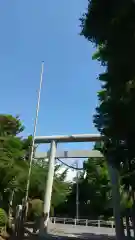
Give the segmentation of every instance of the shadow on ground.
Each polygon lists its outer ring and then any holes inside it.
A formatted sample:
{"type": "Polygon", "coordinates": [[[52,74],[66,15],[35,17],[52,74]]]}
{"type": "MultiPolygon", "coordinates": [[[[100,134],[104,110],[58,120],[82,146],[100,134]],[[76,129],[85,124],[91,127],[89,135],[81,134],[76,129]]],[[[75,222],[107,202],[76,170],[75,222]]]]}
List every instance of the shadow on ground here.
{"type": "Polygon", "coordinates": [[[98,235],[100,234],[86,233],[82,233],[78,235],[77,233],[77,237],[74,233],[75,236],[74,239],[76,238],[79,239],[83,239],[98,240],[115,240],[116,239],[115,236],[110,236],[102,234],[98,235]]]}
{"type": "MultiPolygon", "coordinates": [[[[47,234],[43,237],[39,236],[38,234],[34,234],[29,232],[29,234],[25,235],[22,239],[22,236],[20,236],[19,240],[73,240],[77,239],[78,240],[86,240],[84,239],[93,240],[115,240],[115,237],[105,236],[107,235],[101,235],[89,234],[83,233],[79,235],[78,234],[73,236],[61,236],[49,234],[47,234]]],[[[16,237],[13,236],[9,239],[12,240],[18,240],[16,237]]]]}

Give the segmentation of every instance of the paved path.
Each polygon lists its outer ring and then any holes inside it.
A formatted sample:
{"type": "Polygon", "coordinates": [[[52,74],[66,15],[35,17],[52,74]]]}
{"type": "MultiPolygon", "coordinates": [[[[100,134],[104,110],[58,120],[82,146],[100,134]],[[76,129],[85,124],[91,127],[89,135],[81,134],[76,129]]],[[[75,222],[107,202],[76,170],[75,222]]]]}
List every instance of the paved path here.
{"type": "Polygon", "coordinates": [[[56,235],[63,236],[80,237],[87,238],[92,235],[102,235],[111,236],[115,236],[115,229],[102,227],[82,226],[76,225],[76,226],[68,224],[57,224],[59,223],[54,224],[50,223],[49,226],[49,233],[56,235]]]}
{"type": "MultiPolygon", "coordinates": [[[[89,226],[85,226],[66,224],[60,224],[58,223],[54,224],[50,222],[49,225],[48,230],[49,236],[48,234],[48,239],[63,240],[67,240],[71,239],[72,240],[76,238],[82,240],[86,239],[93,240],[114,240],[115,238],[115,230],[114,228],[100,227],[89,226]]],[[[33,229],[29,226],[28,228],[30,232],[33,232],[33,229]]],[[[133,232],[132,233],[133,235],[133,232]]],[[[47,240],[47,237],[46,238],[47,240]]]]}

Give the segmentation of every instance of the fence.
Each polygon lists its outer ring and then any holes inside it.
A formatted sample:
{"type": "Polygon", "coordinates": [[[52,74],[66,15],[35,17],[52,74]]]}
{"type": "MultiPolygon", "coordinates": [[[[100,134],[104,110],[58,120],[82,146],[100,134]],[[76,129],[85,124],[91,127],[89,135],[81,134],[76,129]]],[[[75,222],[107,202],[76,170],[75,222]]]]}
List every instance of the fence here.
{"type": "Polygon", "coordinates": [[[115,227],[114,221],[108,221],[100,220],[96,220],[80,219],[66,218],[52,217],[50,218],[51,222],[55,224],[56,223],[66,224],[77,225],[87,226],[100,227],[105,227],[114,229],[115,227]]]}

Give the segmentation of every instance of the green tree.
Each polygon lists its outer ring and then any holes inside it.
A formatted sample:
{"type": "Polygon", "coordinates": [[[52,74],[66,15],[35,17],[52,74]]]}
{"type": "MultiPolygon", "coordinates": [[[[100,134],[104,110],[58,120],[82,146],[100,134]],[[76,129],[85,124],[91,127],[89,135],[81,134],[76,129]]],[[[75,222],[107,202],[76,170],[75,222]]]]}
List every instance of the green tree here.
{"type": "MultiPolygon", "coordinates": [[[[134,199],[135,185],[133,181],[134,176],[131,173],[135,167],[134,160],[135,155],[134,151],[135,117],[134,107],[135,99],[135,70],[134,66],[135,44],[134,36],[135,18],[135,5],[134,1],[123,1],[121,0],[115,1],[92,0],[88,2],[88,10],[81,19],[82,27],[82,33],[86,38],[97,46],[98,50],[94,56],[105,68],[105,72],[99,75],[99,79],[102,85],[102,91],[98,93],[99,105],[96,110],[96,114],[94,117],[94,121],[97,128],[100,132],[102,134],[106,137],[104,147],[104,153],[109,161],[117,167],[121,174],[128,174],[128,177],[123,177],[122,181],[128,191],[131,189],[133,201],[134,199]]],[[[135,226],[135,219],[133,219],[134,224],[135,226]]]]}
{"type": "MultiPolygon", "coordinates": [[[[0,115],[0,130],[1,128],[0,137],[0,194],[1,206],[8,211],[9,202],[13,202],[13,205],[20,203],[25,194],[27,178],[28,174],[29,162],[29,158],[31,150],[32,137],[30,136],[26,139],[20,136],[24,128],[19,117],[14,117],[10,115],[0,115]]],[[[29,197],[33,199],[34,198],[39,198],[43,201],[46,179],[48,171],[48,163],[43,160],[44,159],[38,160],[34,159],[33,161],[29,193],[29,197]]],[[[64,201],[65,196],[68,192],[68,185],[64,182],[66,175],[66,170],[60,175],[57,174],[58,169],[61,166],[55,166],[55,176],[53,188],[52,204],[54,207],[60,203],[58,202],[64,201]]]]}
{"type": "Polygon", "coordinates": [[[105,154],[110,154],[119,169],[121,166],[121,162],[127,166],[130,172],[134,165],[133,161],[134,155],[134,145],[133,138],[135,130],[134,123],[135,119],[134,106],[135,99],[134,98],[135,87],[134,80],[135,73],[133,61],[135,52],[134,37],[134,29],[135,21],[132,17],[135,13],[135,5],[133,1],[96,1],[92,1],[88,1],[88,10],[81,19],[82,27],[82,34],[90,41],[98,46],[98,50],[94,56],[94,58],[98,59],[103,66],[105,66],[105,72],[98,75],[102,85],[102,91],[98,92],[99,104],[96,110],[97,112],[94,118],[95,125],[101,133],[106,136],[107,144],[105,154]]]}
{"type": "Polygon", "coordinates": [[[7,210],[9,200],[13,190],[17,190],[19,187],[20,180],[26,175],[24,169],[27,169],[27,165],[23,160],[24,154],[23,143],[21,139],[18,135],[19,134],[23,131],[24,127],[21,123],[19,117],[14,117],[10,115],[0,115],[0,185],[1,199],[1,203],[3,203],[7,210]]]}
{"type": "MultiPolygon", "coordinates": [[[[36,198],[36,199],[39,198],[42,200],[44,199],[45,189],[48,171],[48,162],[45,161],[41,159],[37,161],[35,160],[32,166],[32,170],[30,186],[29,197],[33,199],[36,198]]],[[[67,169],[65,170],[60,174],[59,175],[59,171],[62,165],[56,165],[55,167],[54,180],[52,194],[52,198],[51,202],[52,206],[52,212],[60,203],[64,202],[64,201],[69,193],[69,182],[68,184],[65,180],[67,172],[67,169]]]]}
{"type": "MultiPolygon", "coordinates": [[[[102,216],[107,217],[112,216],[112,205],[111,196],[110,183],[107,165],[105,158],[90,158],[86,161],[85,161],[83,166],[84,170],[80,175],[78,183],[79,189],[79,212],[80,218],[87,218],[96,219],[102,216]]],[[[64,204],[60,205],[58,209],[60,212],[60,207],[61,205],[61,214],[63,213],[68,216],[71,217],[76,217],[76,195],[77,187],[76,182],[70,185],[70,193],[65,200],[64,204]]],[[[96,143],[94,149],[98,150],[101,149],[102,144],[96,143]]]]}

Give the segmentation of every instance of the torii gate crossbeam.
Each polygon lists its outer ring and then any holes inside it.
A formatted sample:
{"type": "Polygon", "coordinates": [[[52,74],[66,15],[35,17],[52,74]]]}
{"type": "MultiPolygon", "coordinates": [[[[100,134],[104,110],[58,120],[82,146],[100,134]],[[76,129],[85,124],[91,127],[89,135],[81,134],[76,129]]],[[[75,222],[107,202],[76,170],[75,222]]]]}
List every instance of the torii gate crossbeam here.
{"type": "Polygon", "coordinates": [[[39,136],[35,137],[35,141],[34,139],[35,144],[47,143],[51,143],[52,141],[56,141],[57,143],[74,142],[95,142],[103,140],[103,136],[102,136],[99,134],[74,134],[72,135],[65,135],[43,136],[39,136]]]}

